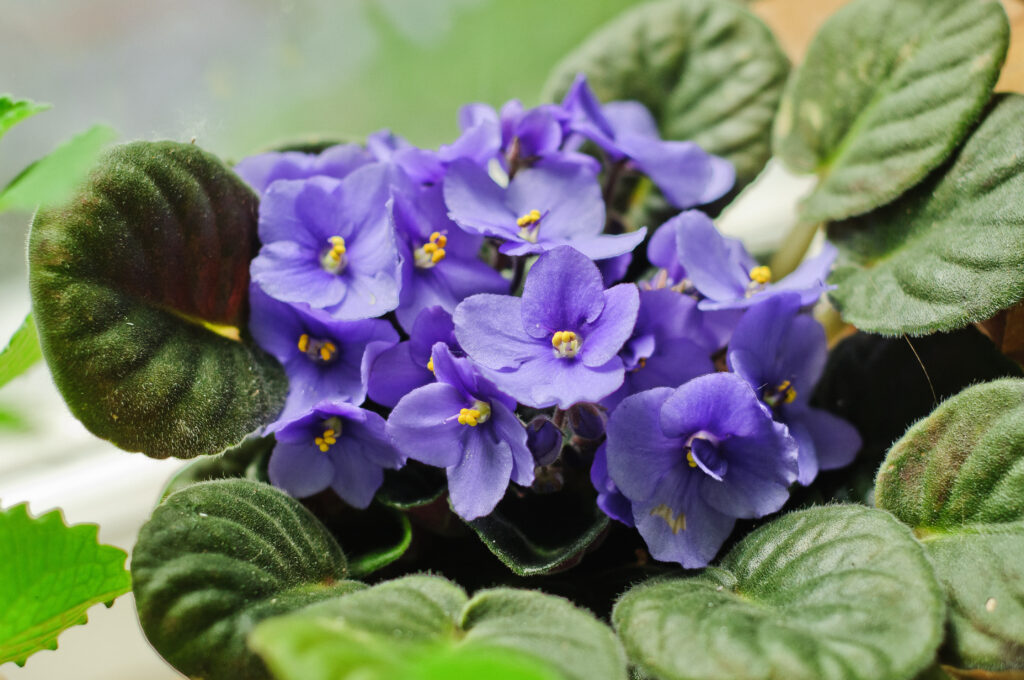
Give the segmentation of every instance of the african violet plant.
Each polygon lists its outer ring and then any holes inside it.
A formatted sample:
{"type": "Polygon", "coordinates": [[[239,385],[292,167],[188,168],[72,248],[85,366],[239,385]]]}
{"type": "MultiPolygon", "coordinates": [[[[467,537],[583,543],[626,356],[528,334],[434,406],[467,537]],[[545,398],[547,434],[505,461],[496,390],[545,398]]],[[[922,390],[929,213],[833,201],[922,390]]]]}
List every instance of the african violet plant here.
{"type": "MultiPolygon", "coordinates": [[[[793,74],[768,29],[744,7],[722,0],[668,0],[639,6],[593,36],[554,70],[540,106],[470,104],[459,111],[459,136],[436,150],[420,149],[386,130],[357,143],[327,143],[274,150],[228,165],[192,144],[138,142],[110,149],[69,201],[34,216],[29,247],[33,316],[42,352],[70,409],[98,436],[153,457],[198,458],[173,479],[133,550],[130,579],[143,629],[159,654],[194,678],[770,678],[998,677],[1024,666],[1024,405],[1018,302],[1024,297],[1024,97],[992,92],[1008,47],[1007,17],[996,0],[854,0],[828,21],[793,74]],[[819,176],[792,234],[773,260],[718,232],[713,219],[766,166],[771,150],[791,169],[819,176]],[[855,329],[825,332],[825,296],[855,329]],[[819,228],[828,240],[803,257],[819,228]]],[[[0,659],[21,661],[61,630],[27,607],[14,626],[0,624],[0,659]]],[[[33,521],[20,506],[0,516],[0,544],[59,529],[52,515],[33,521]]],[[[67,609],[116,596],[120,557],[106,558],[113,580],[67,609]]],[[[29,562],[15,556],[1,568],[28,583],[29,562]]],[[[5,361],[31,345],[31,319],[5,361]]]]}

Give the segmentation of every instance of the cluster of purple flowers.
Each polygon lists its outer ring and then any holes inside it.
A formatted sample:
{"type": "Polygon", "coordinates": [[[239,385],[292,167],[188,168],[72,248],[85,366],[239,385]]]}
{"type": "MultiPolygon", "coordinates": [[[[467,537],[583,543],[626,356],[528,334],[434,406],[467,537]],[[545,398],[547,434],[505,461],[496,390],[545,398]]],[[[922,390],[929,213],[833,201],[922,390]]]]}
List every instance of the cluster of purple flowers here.
{"type": "Polygon", "coordinates": [[[691,209],[723,196],[733,185],[732,167],[691,142],[663,141],[649,112],[637,102],[600,103],[580,76],[562,103],[527,109],[514,100],[497,111],[480,103],[464,107],[459,114],[460,135],[452,144],[425,151],[386,131],[371,134],[365,145],[337,145],[317,154],[278,152],[246,158],[236,170],[261,196],[258,231],[263,247],[252,263],[251,332],[257,343],[283,363],[291,384],[285,409],[268,429],[277,439],[268,470],[273,483],[299,498],[330,488],[352,506],[366,508],[382,483],[384,468],[398,469],[409,459],[446,469],[451,505],[467,521],[491,513],[511,483],[529,488],[538,468],[551,465],[566,442],[589,441],[599,505],[610,517],[638,528],[655,558],[698,568],[710,562],[739,518],[761,517],[782,507],[794,482],[808,484],[820,470],[846,465],[860,446],[852,426],[807,403],[826,356],[824,330],[804,311],[820,297],[835,252],[829,248],[777,283],[735,240],[723,237],[705,214],[691,209]],[[647,176],[681,213],[650,234],[609,218],[608,201],[620,177],[632,173],[647,176]],[[643,242],[651,269],[637,282],[618,283],[643,242]]]}

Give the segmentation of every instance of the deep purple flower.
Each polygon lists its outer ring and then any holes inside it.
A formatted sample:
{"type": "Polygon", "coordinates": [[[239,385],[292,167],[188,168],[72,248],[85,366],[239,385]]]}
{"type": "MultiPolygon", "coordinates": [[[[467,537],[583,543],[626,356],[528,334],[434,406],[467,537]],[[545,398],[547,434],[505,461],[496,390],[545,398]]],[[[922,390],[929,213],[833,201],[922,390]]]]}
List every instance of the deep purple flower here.
{"type": "Polygon", "coordinates": [[[630,500],[622,494],[608,475],[607,456],[607,441],[598,447],[591,467],[590,478],[594,487],[598,492],[597,504],[607,516],[630,527],[635,527],[630,500]]]}
{"type": "Polygon", "coordinates": [[[825,329],[812,317],[799,314],[801,299],[796,293],[772,297],[750,308],[737,326],[727,356],[730,368],[748,382],[774,413],[775,419],[787,425],[799,448],[799,483],[806,485],[813,481],[819,471],[842,467],[850,463],[860,448],[861,440],[855,428],[844,420],[826,411],[808,406],[811,394],[823,371],[827,355],[825,329]]]}
{"type": "Polygon", "coordinates": [[[452,219],[467,231],[502,239],[501,252],[513,255],[540,253],[567,244],[595,260],[615,257],[631,251],[644,239],[646,228],[623,235],[604,235],[605,209],[600,187],[592,168],[572,163],[547,162],[522,170],[503,188],[494,182],[484,170],[465,159],[450,164],[444,183],[444,196],[452,219]]]}
{"type": "Polygon", "coordinates": [[[772,273],[769,267],[758,264],[747,252],[739,240],[725,237],[718,232],[710,218],[698,211],[687,211],[673,218],[659,229],[668,229],[675,233],[676,246],[679,262],[688,280],[704,298],[699,304],[700,310],[718,310],[746,308],[770,296],[785,292],[798,293],[802,305],[812,305],[829,287],[825,282],[837,252],[834,246],[827,242],[820,254],[803,262],[795,271],[776,283],[772,283],[772,273]]]}
{"type": "Polygon", "coordinates": [[[263,246],[251,265],[252,279],[270,296],[281,301],[307,304],[311,307],[325,310],[338,320],[354,320],[379,316],[397,307],[401,282],[401,262],[388,212],[390,196],[389,168],[374,164],[356,170],[343,180],[321,177],[300,181],[276,181],[271,186],[260,203],[259,234],[263,246]]]}
{"type": "Polygon", "coordinates": [[[456,308],[454,319],[457,339],[470,358],[485,369],[487,377],[522,404],[539,408],[555,405],[565,409],[578,402],[600,400],[615,391],[623,382],[623,365],[618,353],[630,335],[636,322],[639,304],[638,290],[634,284],[619,284],[605,291],[599,270],[585,255],[569,247],[559,247],[540,256],[527,276],[522,298],[487,294],[470,297],[456,308]]]}
{"type": "Polygon", "coordinates": [[[480,236],[465,232],[448,219],[440,187],[395,191],[391,214],[403,259],[402,291],[396,315],[403,328],[409,330],[422,310],[428,307],[438,306],[451,313],[462,299],[477,293],[508,293],[509,281],[477,257],[482,241],[480,236]]]}
{"type": "Polygon", "coordinates": [[[568,129],[594,142],[615,162],[630,162],[651,179],[672,205],[681,209],[708,203],[724,195],[733,185],[735,178],[734,168],[729,161],[707,153],[692,141],[662,141],[655,120],[645,106],[635,101],[611,102],[602,106],[590,89],[584,74],[579,74],[561,105],[569,114],[568,129]]]}
{"type": "Polygon", "coordinates": [[[370,398],[377,403],[390,407],[395,406],[402,397],[418,387],[435,382],[435,377],[431,367],[431,355],[433,346],[438,342],[444,342],[456,356],[463,356],[454,335],[454,326],[450,314],[438,306],[421,311],[412,327],[409,340],[383,350],[372,358],[369,372],[368,391],[370,398]]]}
{"type": "Polygon", "coordinates": [[[281,425],[275,434],[277,441],[269,462],[269,475],[271,483],[296,497],[310,496],[330,487],[347,503],[357,508],[366,508],[383,481],[383,468],[398,469],[404,462],[387,437],[384,419],[372,412],[341,402],[322,402],[305,414],[281,425]]]}
{"type": "Polygon", "coordinates": [[[389,417],[387,431],[398,450],[405,456],[434,466],[446,468],[450,498],[455,512],[461,517],[468,520],[489,514],[503,497],[510,480],[521,485],[532,484],[534,476],[534,461],[527,444],[527,432],[514,412],[516,403],[479,374],[469,360],[455,358],[442,342],[433,348],[432,360],[437,382],[419,388],[402,398],[389,417]]]}
{"type": "Polygon", "coordinates": [[[769,409],[762,404],[750,386],[741,377],[727,373],[714,373],[696,378],[676,389],[657,388],[628,397],[613,411],[608,426],[607,463],[610,479],[631,504],[633,518],[654,559],[678,562],[687,568],[701,568],[711,561],[731,531],[736,518],[756,518],[779,510],[788,498],[788,486],[795,480],[797,471],[797,446],[784,425],[774,422],[769,409]]]}
{"type": "Polygon", "coordinates": [[[244,180],[259,194],[263,194],[273,182],[280,180],[301,180],[316,176],[324,176],[342,179],[355,170],[374,161],[372,155],[359,145],[355,144],[334,145],[317,154],[298,152],[269,152],[244,158],[234,168],[237,174],[244,180]]]}
{"type": "Polygon", "coordinates": [[[285,420],[307,411],[322,400],[342,401],[358,405],[366,398],[368,374],[367,347],[374,342],[378,352],[397,343],[398,335],[388,322],[380,320],[336,321],[321,311],[280,302],[267,296],[254,285],[250,289],[251,311],[249,329],[259,345],[282,363],[289,380],[289,391],[286,404],[278,420],[285,420]]]}

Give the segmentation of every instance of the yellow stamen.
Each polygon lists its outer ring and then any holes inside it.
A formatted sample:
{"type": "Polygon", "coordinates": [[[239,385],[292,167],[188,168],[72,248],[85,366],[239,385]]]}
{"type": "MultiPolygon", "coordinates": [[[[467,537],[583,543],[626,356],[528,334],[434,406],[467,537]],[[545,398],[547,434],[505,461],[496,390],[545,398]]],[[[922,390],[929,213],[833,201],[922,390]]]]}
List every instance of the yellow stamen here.
{"type": "Polygon", "coordinates": [[[304,353],[308,351],[310,338],[308,334],[303,333],[299,338],[297,345],[299,350],[304,353]]]}
{"type": "Polygon", "coordinates": [[[333,354],[337,349],[335,345],[329,341],[323,344],[320,349],[319,352],[321,359],[326,362],[330,360],[333,354]]]}
{"type": "Polygon", "coordinates": [[[675,535],[682,531],[686,530],[686,521],[684,513],[675,514],[670,507],[665,504],[661,504],[650,511],[650,516],[662,518],[668,525],[675,535]]]}
{"type": "Polygon", "coordinates": [[[461,408],[457,418],[459,424],[474,427],[487,421],[491,414],[491,408],[489,403],[477,400],[473,404],[473,408],[461,408]]]}
{"type": "Polygon", "coordinates": [[[552,337],[551,342],[557,356],[561,358],[570,358],[575,357],[579,350],[580,346],[580,340],[574,332],[570,331],[556,331],[552,337]]]}
{"type": "Polygon", "coordinates": [[[332,253],[337,253],[339,256],[346,253],[346,248],[344,238],[339,236],[331,236],[328,240],[332,245],[332,253]]]}
{"type": "Polygon", "coordinates": [[[762,265],[753,268],[750,270],[749,275],[750,279],[754,282],[763,285],[768,284],[772,279],[772,273],[770,267],[762,265]]]}
{"type": "Polygon", "coordinates": [[[321,436],[314,438],[314,443],[321,452],[327,452],[331,446],[337,443],[337,437],[341,432],[341,420],[337,417],[332,417],[324,422],[324,430],[321,436]]]}
{"type": "Polygon", "coordinates": [[[430,234],[428,242],[418,249],[414,251],[414,263],[416,267],[423,268],[431,268],[446,257],[446,252],[444,249],[447,243],[447,237],[440,233],[435,231],[430,234]]]}
{"type": "Polygon", "coordinates": [[[797,398],[797,392],[790,381],[786,380],[778,386],[777,390],[782,397],[784,403],[791,403],[797,398]]]}
{"type": "Polygon", "coordinates": [[[692,468],[696,468],[697,464],[692,454],[692,451],[687,451],[686,458],[688,465],[692,468]]]}
{"type": "Polygon", "coordinates": [[[321,266],[327,271],[331,273],[337,274],[345,267],[346,263],[345,255],[347,251],[344,238],[339,236],[332,236],[327,239],[332,248],[321,256],[321,266]]]}
{"type": "Polygon", "coordinates": [[[434,373],[434,365],[432,357],[427,361],[427,366],[428,370],[432,373],[434,373]]]}
{"type": "Polygon", "coordinates": [[[540,221],[541,218],[541,214],[538,210],[534,209],[523,215],[517,219],[517,225],[520,227],[525,227],[533,225],[540,221]]]}

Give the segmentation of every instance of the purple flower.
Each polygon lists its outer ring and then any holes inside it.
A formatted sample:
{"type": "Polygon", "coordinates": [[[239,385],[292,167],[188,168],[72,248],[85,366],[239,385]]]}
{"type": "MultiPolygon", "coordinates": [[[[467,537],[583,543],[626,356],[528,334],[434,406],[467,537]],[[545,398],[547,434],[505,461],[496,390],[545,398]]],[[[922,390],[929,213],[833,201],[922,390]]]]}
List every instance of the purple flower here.
{"type": "Polygon", "coordinates": [[[468,298],[457,307],[454,316],[456,337],[470,358],[484,369],[487,377],[522,404],[539,408],[555,405],[565,409],[578,402],[600,400],[615,391],[623,382],[623,365],[618,353],[634,329],[639,305],[638,289],[632,284],[619,284],[605,291],[599,270],[585,255],[569,247],[559,247],[540,256],[527,276],[522,298],[483,294],[468,298]]]}
{"type": "Polygon", "coordinates": [[[522,170],[503,188],[494,182],[483,169],[465,159],[450,164],[444,183],[444,196],[452,219],[467,231],[502,239],[501,252],[512,255],[539,253],[568,244],[590,258],[597,260],[615,257],[631,251],[644,239],[646,228],[623,235],[604,235],[605,209],[600,187],[592,168],[572,163],[547,162],[522,170]]]}
{"type": "Polygon", "coordinates": [[[450,145],[442,145],[438,152],[439,159],[444,163],[449,163],[457,159],[464,158],[470,160],[478,165],[486,167],[489,161],[499,155],[502,144],[501,124],[493,108],[483,103],[474,103],[463,106],[458,112],[458,123],[461,133],[458,139],[450,145]]]}
{"type": "Polygon", "coordinates": [[[371,343],[377,343],[376,352],[398,343],[398,335],[388,322],[380,320],[338,321],[319,311],[279,302],[262,293],[254,284],[250,290],[251,311],[249,328],[258,345],[282,362],[289,380],[289,391],[286,404],[278,420],[286,420],[306,411],[322,400],[343,401],[358,405],[366,398],[368,373],[367,348],[371,343]]]}
{"type": "Polygon", "coordinates": [[[454,335],[454,326],[450,314],[438,306],[422,310],[413,325],[409,340],[385,349],[371,359],[368,386],[368,393],[372,400],[385,406],[392,407],[404,396],[418,387],[432,383],[436,380],[431,367],[431,354],[434,343],[444,342],[456,356],[463,356],[454,335]]]}
{"type": "Polygon", "coordinates": [[[788,488],[797,474],[797,446],[784,425],[773,422],[770,411],[741,377],[726,373],[714,373],[696,378],[676,389],[657,388],[628,397],[613,412],[608,425],[607,460],[609,478],[631,504],[634,521],[655,559],[678,562],[687,568],[702,568],[711,561],[733,528],[735,519],[760,517],[779,510],[788,498],[788,488]]]}
{"type": "Polygon", "coordinates": [[[726,160],[707,153],[694,142],[662,140],[653,116],[641,103],[632,101],[611,102],[602,106],[591,91],[584,75],[579,73],[561,105],[569,114],[568,129],[594,142],[614,161],[629,161],[650,178],[660,189],[670,203],[679,208],[686,208],[710,202],[722,196],[732,187],[735,177],[734,167],[726,160]]]}
{"type": "Polygon", "coordinates": [[[269,152],[244,158],[234,168],[237,174],[259,194],[263,194],[273,182],[280,180],[301,180],[316,176],[324,176],[342,179],[358,168],[374,161],[373,157],[358,144],[344,144],[330,147],[318,154],[298,152],[269,152]]]}
{"type": "Polygon", "coordinates": [[[403,138],[385,129],[370,134],[366,141],[366,149],[377,162],[387,167],[400,169],[409,179],[418,184],[433,184],[440,181],[444,173],[444,165],[436,152],[417,148],[403,138]]]}
{"type": "Polygon", "coordinates": [[[801,299],[796,293],[772,297],[750,308],[737,326],[727,356],[730,368],[748,382],[767,405],[771,407],[777,420],[787,425],[798,445],[799,483],[806,485],[813,481],[819,471],[842,467],[850,463],[860,448],[861,440],[855,428],[844,420],[826,411],[810,407],[808,403],[814,387],[823,372],[827,354],[826,336],[823,328],[813,317],[799,314],[801,299]]]}
{"type": "Polygon", "coordinates": [[[482,377],[468,360],[455,358],[442,342],[433,348],[432,360],[437,382],[418,388],[401,399],[388,419],[387,430],[398,450],[405,456],[434,466],[446,468],[451,502],[456,514],[468,520],[489,514],[502,498],[511,480],[520,485],[531,485],[534,475],[534,461],[527,444],[527,431],[514,413],[515,402],[482,377]]]}
{"type": "Polygon", "coordinates": [[[547,417],[542,415],[534,418],[526,426],[528,436],[527,445],[533,456],[537,466],[543,466],[550,465],[558,459],[563,446],[563,432],[547,417]]]}
{"type": "Polygon", "coordinates": [[[384,419],[372,412],[342,402],[322,402],[305,414],[282,425],[275,433],[277,441],[269,462],[269,475],[271,483],[296,497],[310,496],[330,487],[345,501],[356,508],[366,508],[383,481],[383,468],[397,469],[405,462],[391,444],[386,434],[384,419]]]}
{"type": "Polygon", "coordinates": [[[679,263],[693,286],[704,298],[699,304],[700,310],[721,310],[746,308],[770,296],[785,292],[798,293],[802,305],[812,305],[829,287],[825,282],[837,252],[834,246],[827,243],[820,254],[803,262],[794,272],[776,283],[772,283],[772,273],[769,267],[758,264],[747,252],[739,240],[725,237],[718,232],[710,218],[698,211],[687,211],[666,222],[661,228],[674,232],[679,263]]]}
{"type": "Polygon", "coordinates": [[[389,170],[379,163],[357,169],[343,180],[321,177],[300,181],[277,181],[270,187],[260,203],[259,234],[263,246],[251,265],[252,279],[270,296],[281,301],[307,304],[311,307],[325,310],[338,320],[355,320],[379,316],[397,307],[401,282],[401,261],[388,215],[390,195],[389,170]]]}
{"type": "Polygon", "coordinates": [[[608,475],[607,456],[607,442],[600,445],[596,451],[590,474],[591,481],[594,487],[598,492],[597,504],[603,512],[611,518],[630,527],[635,527],[630,501],[621,493],[608,475]]]}
{"type": "Polygon", "coordinates": [[[507,293],[510,281],[476,257],[483,238],[465,232],[448,219],[440,188],[432,187],[394,192],[391,214],[403,259],[402,291],[396,315],[403,328],[409,330],[422,310],[428,307],[438,306],[451,313],[460,302],[470,295],[478,293],[507,293]]]}

